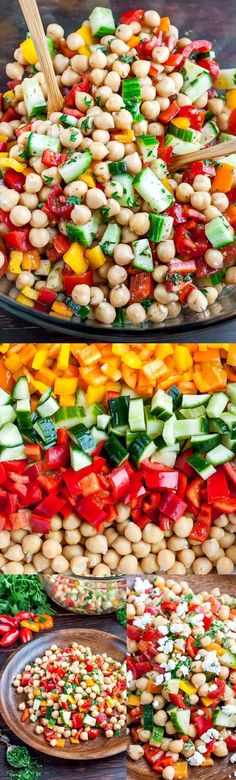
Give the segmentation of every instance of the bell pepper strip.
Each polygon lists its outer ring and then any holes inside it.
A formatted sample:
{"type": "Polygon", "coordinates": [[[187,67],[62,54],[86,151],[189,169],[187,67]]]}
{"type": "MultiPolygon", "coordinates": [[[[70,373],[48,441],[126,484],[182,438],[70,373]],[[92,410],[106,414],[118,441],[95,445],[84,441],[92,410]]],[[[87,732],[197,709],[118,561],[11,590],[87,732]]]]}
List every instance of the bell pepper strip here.
{"type": "Polygon", "coordinates": [[[24,174],[13,170],[9,168],[4,171],[4,177],[3,175],[5,185],[10,189],[14,189],[16,191],[20,193],[23,191],[25,182],[25,178],[24,174]]]}
{"type": "Polygon", "coordinates": [[[178,114],[179,115],[180,108],[176,100],[174,100],[166,110],[162,111],[159,115],[159,119],[161,123],[165,125],[170,123],[169,122],[178,114]]]}
{"type": "Polygon", "coordinates": [[[133,23],[131,22],[141,22],[145,13],[143,9],[136,9],[122,13],[120,17],[119,18],[119,22],[122,24],[126,24],[128,25],[133,23]]]}
{"type": "Polygon", "coordinates": [[[222,500],[216,500],[214,504],[214,509],[220,510],[222,514],[223,513],[230,514],[235,512],[236,510],[236,497],[234,498],[229,497],[222,500]]]}
{"type": "Polygon", "coordinates": [[[202,504],[201,508],[196,521],[190,534],[190,538],[201,543],[206,541],[209,535],[212,523],[212,508],[206,504],[202,504]]]}
{"type": "Polygon", "coordinates": [[[29,232],[29,228],[27,227],[25,228],[15,229],[8,232],[4,234],[4,241],[6,242],[8,249],[12,250],[13,249],[19,250],[25,252],[29,251],[33,248],[28,238],[29,232]]]}
{"type": "Polygon", "coordinates": [[[212,728],[212,720],[210,716],[210,715],[201,714],[194,717],[194,725],[197,730],[197,734],[199,738],[200,737],[207,731],[212,728]]]}
{"type": "Polygon", "coordinates": [[[236,749],[236,733],[235,733],[226,737],[226,742],[228,749],[231,753],[232,750],[234,752],[236,749]]]}
{"type": "Polygon", "coordinates": [[[190,635],[190,636],[187,637],[186,644],[186,651],[188,655],[192,658],[195,658],[198,652],[198,648],[195,645],[195,641],[194,637],[190,635]]]}
{"type": "Polygon", "coordinates": [[[207,497],[210,504],[214,504],[216,500],[220,499],[219,500],[230,497],[230,492],[227,480],[223,469],[218,468],[216,472],[208,478],[207,483],[207,497]]]}
{"type": "Polygon", "coordinates": [[[141,302],[152,297],[154,290],[154,283],[151,274],[145,272],[141,272],[131,276],[130,281],[130,303],[136,303],[141,302]]]}
{"type": "Polygon", "coordinates": [[[160,511],[167,515],[171,519],[175,522],[183,515],[186,508],[187,504],[180,499],[177,495],[173,494],[167,494],[161,496],[160,504],[159,505],[160,511]]]}
{"type": "Polygon", "coordinates": [[[209,58],[205,58],[203,59],[199,59],[197,62],[198,65],[206,70],[208,70],[212,78],[214,83],[217,82],[220,72],[220,67],[216,61],[209,58]]]}

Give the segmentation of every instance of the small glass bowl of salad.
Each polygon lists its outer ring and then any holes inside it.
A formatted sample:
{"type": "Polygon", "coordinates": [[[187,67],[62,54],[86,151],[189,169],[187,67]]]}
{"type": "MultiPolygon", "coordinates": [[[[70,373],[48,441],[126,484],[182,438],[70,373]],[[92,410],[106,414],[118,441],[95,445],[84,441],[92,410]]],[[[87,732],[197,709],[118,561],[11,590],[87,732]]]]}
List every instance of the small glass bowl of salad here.
{"type": "Polygon", "coordinates": [[[42,581],[48,596],[57,604],[67,610],[82,614],[93,615],[97,615],[114,612],[126,604],[126,578],[122,576],[95,577],[53,573],[40,575],[42,581]]]}

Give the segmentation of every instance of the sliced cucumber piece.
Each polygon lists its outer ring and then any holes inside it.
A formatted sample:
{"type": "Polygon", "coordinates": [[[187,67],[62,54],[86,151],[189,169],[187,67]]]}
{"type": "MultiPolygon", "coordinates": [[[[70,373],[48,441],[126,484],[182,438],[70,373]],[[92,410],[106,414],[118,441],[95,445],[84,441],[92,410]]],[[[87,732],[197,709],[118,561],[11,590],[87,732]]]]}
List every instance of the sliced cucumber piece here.
{"type": "Polygon", "coordinates": [[[137,468],[141,461],[149,457],[153,454],[156,449],[155,443],[151,439],[146,433],[141,433],[135,440],[131,446],[130,451],[130,458],[137,468]]]}
{"type": "Polygon", "coordinates": [[[180,155],[187,154],[200,149],[200,142],[187,142],[180,139],[173,135],[168,133],[165,138],[164,146],[168,146],[171,145],[173,149],[173,154],[180,155]]]}
{"type": "Polygon", "coordinates": [[[91,451],[96,448],[96,443],[92,435],[90,430],[82,423],[77,423],[76,425],[69,429],[69,435],[73,442],[81,447],[81,449],[87,452],[91,451]]]}
{"type": "Polygon", "coordinates": [[[164,420],[162,421],[167,421],[173,414],[173,400],[171,396],[161,389],[157,390],[152,399],[151,406],[151,412],[155,414],[158,418],[164,420]]]}
{"type": "Polygon", "coordinates": [[[132,207],[136,205],[138,201],[136,193],[135,193],[133,184],[134,182],[134,178],[131,174],[125,173],[116,174],[113,178],[115,182],[121,183],[123,189],[123,193],[121,197],[116,197],[121,206],[128,207],[132,207]]]}
{"type": "Polygon", "coordinates": [[[26,457],[24,444],[21,444],[21,445],[9,447],[0,447],[0,462],[5,462],[13,460],[24,460],[26,457]]]}
{"type": "Polygon", "coordinates": [[[54,397],[53,397],[50,392],[50,397],[46,398],[44,402],[43,403],[41,398],[41,402],[37,405],[37,412],[39,416],[43,418],[45,417],[49,417],[55,414],[60,409],[59,405],[54,397]]]}
{"type": "Polygon", "coordinates": [[[66,225],[66,231],[69,238],[73,241],[82,244],[82,246],[89,247],[93,242],[96,237],[97,232],[99,228],[101,221],[100,215],[98,213],[94,212],[90,221],[86,224],[81,226],[70,223],[66,225]]]}
{"type": "Polygon", "coordinates": [[[222,215],[216,217],[205,225],[205,233],[207,238],[214,248],[220,248],[228,245],[234,242],[235,238],[234,228],[229,224],[228,220],[222,215]]]}
{"type": "Polygon", "coordinates": [[[99,244],[102,250],[105,255],[113,256],[115,247],[119,244],[120,240],[121,232],[121,228],[115,222],[111,222],[107,227],[99,244]]]}
{"type": "Polygon", "coordinates": [[[4,406],[10,403],[11,401],[11,396],[7,393],[1,388],[0,389],[0,407],[4,406]]]}
{"type": "Polygon", "coordinates": [[[208,452],[212,450],[216,447],[221,443],[221,438],[220,434],[214,433],[209,434],[197,435],[191,437],[191,444],[194,450],[198,452],[208,452]]]}
{"type": "Polygon", "coordinates": [[[47,149],[56,152],[60,152],[61,146],[60,140],[58,138],[54,138],[50,136],[41,134],[35,132],[31,132],[28,138],[28,154],[30,157],[33,156],[41,157],[42,153],[47,149]]]}
{"type": "Polygon", "coordinates": [[[70,183],[76,179],[85,172],[90,165],[92,159],[92,154],[88,148],[83,152],[76,152],[72,154],[66,162],[59,166],[59,171],[63,179],[66,183],[70,183]]]}
{"type": "Polygon", "coordinates": [[[152,253],[149,241],[146,237],[142,239],[138,239],[132,242],[132,247],[134,255],[134,258],[132,262],[132,266],[139,269],[147,272],[151,272],[154,270],[154,266],[153,262],[152,253]]]}
{"type": "Polygon", "coordinates": [[[174,385],[173,385],[169,388],[168,393],[169,394],[173,401],[173,410],[175,411],[179,409],[182,405],[183,401],[183,395],[180,391],[178,387],[174,385]]]}
{"type": "Polygon", "coordinates": [[[175,426],[176,418],[174,414],[170,419],[165,422],[163,429],[162,435],[165,442],[167,446],[170,446],[175,444],[176,437],[175,434],[175,426]]]}
{"type": "Polygon", "coordinates": [[[151,438],[157,436],[161,434],[163,430],[164,423],[163,421],[158,419],[155,415],[151,413],[151,405],[148,405],[144,407],[144,408],[146,424],[146,429],[147,433],[151,438]]]}
{"type": "Polygon", "coordinates": [[[155,212],[160,213],[171,206],[174,202],[174,198],[159,179],[158,179],[150,168],[145,168],[134,178],[134,187],[142,197],[153,210],[155,212]]]}
{"type": "Polygon", "coordinates": [[[46,113],[47,103],[44,97],[44,95],[38,82],[37,78],[32,77],[23,79],[22,83],[22,87],[23,97],[29,119],[36,117],[41,117],[46,113]]]}
{"type": "MultiPolygon", "coordinates": [[[[62,428],[68,428],[66,429],[72,428],[78,423],[80,419],[85,419],[85,409],[81,406],[71,406],[73,407],[59,408],[56,412],[53,417],[53,421],[55,425],[56,429],[62,428]]],[[[91,425],[96,420],[92,420],[91,425]]]]}
{"type": "Polygon", "coordinates": [[[225,665],[229,667],[230,668],[236,669],[236,654],[232,653],[230,650],[226,650],[226,652],[221,656],[222,660],[222,665],[225,665]]]}
{"type": "Polygon", "coordinates": [[[227,462],[233,459],[234,455],[234,453],[223,445],[221,443],[209,452],[207,453],[206,457],[209,463],[210,463],[214,466],[217,466],[227,462]]]}
{"type": "Polygon", "coordinates": [[[168,714],[177,732],[182,734],[187,735],[189,730],[190,720],[191,711],[187,709],[179,709],[176,707],[169,707],[168,710],[168,714]]]}
{"type": "Polygon", "coordinates": [[[227,711],[227,705],[224,706],[220,708],[216,708],[213,713],[213,724],[217,726],[229,728],[235,728],[236,726],[236,709],[235,707],[235,712],[229,713],[227,711]],[[226,713],[225,711],[226,708],[226,713]]]}
{"type": "Polygon", "coordinates": [[[28,379],[27,381],[26,377],[22,376],[18,380],[14,386],[12,393],[14,399],[17,400],[24,400],[30,397],[29,390],[28,379]]]}
{"type": "Polygon", "coordinates": [[[209,395],[211,394],[200,394],[198,395],[191,394],[187,395],[183,395],[182,406],[182,408],[192,408],[200,406],[202,404],[206,404],[209,400],[211,396],[209,395]]]}
{"type": "Polygon", "coordinates": [[[188,419],[180,420],[175,420],[175,435],[177,439],[183,439],[198,435],[202,433],[208,433],[208,421],[204,416],[199,418],[188,419]]]}
{"type": "Polygon", "coordinates": [[[232,403],[236,404],[236,381],[234,384],[234,382],[232,383],[228,383],[227,386],[226,391],[227,389],[227,393],[232,403]]]}
{"type": "Polygon", "coordinates": [[[215,122],[214,123],[211,119],[210,121],[206,122],[202,129],[200,138],[200,142],[202,146],[207,146],[214,140],[218,137],[219,133],[219,129],[215,122]]]}
{"type": "MultiPolygon", "coordinates": [[[[142,157],[144,163],[150,163],[157,158],[157,154],[158,148],[159,143],[155,136],[148,134],[146,135],[141,135],[137,137],[137,142],[138,149],[142,157]]],[[[129,83],[130,79],[124,83],[129,83]]]]}
{"type": "Polygon", "coordinates": [[[74,444],[70,444],[70,455],[71,465],[74,470],[77,471],[86,467],[92,464],[92,460],[90,456],[74,444]]]}
{"type": "Polygon", "coordinates": [[[111,419],[110,415],[106,414],[101,414],[97,416],[97,426],[99,430],[106,431],[111,419]]]}
{"type": "Polygon", "coordinates": [[[149,231],[148,236],[150,240],[156,243],[165,240],[169,238],[172,232],[174,219],[171,216],[163,215],[149,214],[150,223],[150,227],[149,231]]]}
{"type": "Polygon", "coordinates": [[[183,141],[192,143],[196,142],[200,142],[200,135],[199,131],[194,130],[190,128],[186,129],[179,127],[176,124],[175,126],[174,121],[169,123],[169,132],[174,136],[178,138],[183,141]]]}
{"type": "Polygon", "coordinates": [[[9,405],[5,405],[7,406],[0,406],[0,427],[2,427],[8,423],[13,423],[16,418],[16,414],[14,409],[9,405]]]}
{"type": "MultiPolygon", "coordinates": [[[[23,441],[21,434],[16,425],[9,422],[4,425],[0,430],[0,447],[4,447],[13,448],[19,446],[17,445],[22,445],[23,441]]],[[[8,460],[13,460],[14,458],[12,457],[8,460]]]]}
{"type": "Polygon", "coordinates": [[[156,159],[154,159],[151,163],[151,169],[157,177],[157,178],[162,179],[166,178],[168,171],[166,163],[160,158],[156,159]]]}
{"type": "Polygon", "coordinates": [[[145,431],[146,429],[143,400],[138,398],[136,399],[131,399],[129,403],[129,410],[128,421],[130,429],[133,432],[145,431]]]}
{"type": "Polygon", "coordinates": [[[217,392],[212,395],[206,408],[206,412],[208,417],[211,418],[215,418],[220,417],[225,408],[228,403],[228,396],[223,392],[217,392]]]}
{"type": "Polygon", "coordinates": [[[111,34],[115,32],[115,23],[112,12],[109,8],[99,7],[95,7],[89,17],[89,20],[91,25],[92,35],[97,38],[100,38],[107,35],[111,34]]]}
{"type": "Polygon", "coordinates": [[[107,456],[109,460],[117,466],[124,462],[128,457],[128,453],[124,447],[120,442],[117,437],[113,434],[111,434],[108,440],[104,446],[103,451],[104,455],[107,456]]]}

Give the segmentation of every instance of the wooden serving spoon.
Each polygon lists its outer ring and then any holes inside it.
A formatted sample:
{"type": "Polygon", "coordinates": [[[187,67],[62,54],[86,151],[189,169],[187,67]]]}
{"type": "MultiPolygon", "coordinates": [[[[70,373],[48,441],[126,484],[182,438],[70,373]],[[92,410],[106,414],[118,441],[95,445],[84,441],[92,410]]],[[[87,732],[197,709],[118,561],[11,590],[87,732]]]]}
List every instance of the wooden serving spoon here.
{"type": "Polygon", "coordinates": [[[197,161],[212,160],[232,154],[236,152],[236,136],[235,139],[230,141],[225,142],[212,146],[203,148],[194,152],[184,155],[175,155],[169,166],[171,171],[179,170],[187,166],[191,163],[197,161]]]}
{"type": "Polygon", "coordinates": [[[45,79],[47,85],[48,99],[48,116],[53,112],[61,110],[64,100],[58,86],[51,57],[49,52],[46,38],[43,26],[39,12],[36,0],[18,0],[27,26],[34,44],[45,79]]]}

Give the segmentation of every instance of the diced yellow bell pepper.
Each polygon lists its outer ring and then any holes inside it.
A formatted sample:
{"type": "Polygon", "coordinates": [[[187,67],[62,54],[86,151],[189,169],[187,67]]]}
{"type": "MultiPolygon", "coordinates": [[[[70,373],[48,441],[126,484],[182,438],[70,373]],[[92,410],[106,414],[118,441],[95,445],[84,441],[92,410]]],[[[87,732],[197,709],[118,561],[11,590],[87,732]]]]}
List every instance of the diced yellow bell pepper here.
{"type": "Polygon", "coordinates": [[[133,350],[129,350],[129,351],[122,355],[122,362],[124,362],[126,366],[127,366],[134,369],[139,369],[143,366],[139,357],[133,350]]]}
{"type": "Polygon", "coordinates": [[[215,86],[220,89],[223,90],[227,89],[227,84],[225,76],[220,72],[220,73],[216,82],[216,84],[215,86]]]}
{"type": "Polygon", "coordinates": [[[14,92],[14,90],[7,90],[4,94],[3,96],[5,105],[6,103],[8,104],[16,102],[16,96],[14,92]]]}
{"type": "Polygon", "coordinates": [[[13,158],[2,158],[0,155],[0,168],[10,168],[18,172],[20,172],[24,173],[26,169],[26,165],[19,162],[13,158]]]}
{"type": "Polygon", "coordinates": [[[210,707],[212,704],[212,699],[211,699],[207,697],[201,697],[201,701],[205,707],[210,707]]]}
{"type": "Polygon", "coordinates": [[[140,36],[132,35],[132,36],[127,43],[127,44],[129,47],[130,48],[136,48],[140,41],[140,36]]]}
{"type": "Polygon", "coordinates": [[[236,108],[236,89],[232,89],[234,90],[231,90],[226,93],[226,101],[227,107],[231,109],[231,110],[236,108]]]}
{"type": "Polygon", "coordinates": [[[188,684],[185,680],[180,680],[179,687],[182,691],[183,691],[188,695],[190,695],[195,694],[197,689],[196,688],[193,684],[189,683],[188,684]]]}
{"type": "Polygon", "coordinates": [[[88,169],[87,171],[79,176],[79,180],[82,181],[87,184],[89,188],[96,188],[96,184],[94,179],[88,169]]]}
{"type": "Polygon", "coordinates": [[[84,273],[87,269],[89,264],[86,260],[83,253],[83,247],[76,242],[71,244],[71,245],[68,251],[65,253],[64,258],[65,263],[77,274],[84,273]]]}
{"type": "Polygon", "coordinates": [[[216,642],[211,642],[210,646],[209,644],[208,646],[208,650],[215,650],[218,657],[225,654],[225,650],[221,645],[216,642]]]}
{"type": "Polygon", "coordinates": [[[185,371],[192,367],[193,363],[193,360],[190,351],[188,347],[183,345],[178,345],[174,348],[174,352],[173,356],[175,365],[178,370],[185,371]]]}
{"type": "Polygon", "coordinates": [[[131,130],[121,133],[114,134],[114,139],[119,142],[124,143],[132,143],[135,139],[135,135],[133,130],[131,128],[131,130]]]}
{"type": "Polygon", "coordinates": [[[204,760],[201,766],[203,767],[214,766],[214,760],[212,758],[208,758],[204,760]]]}
{"type": "Polygon", "coordinates": [[[66,370],[64,369],[68,368],[70,355],[70,345],[69,343],[65,343],[61,345],[57,363],[57,368],[61,370],[66,370]]]}
{"type": "Polygon", "coordinates": [[[155,349],[155,353],[156,357],[160,360],[164,360],[167,357],[173,355],[173,347],[171,344],[165,343],[167,344],[161,344],[157,345],[155,349]]]}
{"type": "Polygon", "coordinates": [[[10,355],[6,358],[5,363],[6,368],[11,372],[14,374],[17,371],[21,369],[22,365],[22,361],[19,355],[10,355]]]}
{"type": "Polygon", "coordinates": [[[78,50],[79,55],[83,55],[89,57],[91,54],[90,48],[89,47],[85,45],[81,45],[78,50]]]}
{"type": "Polygon", "coordinates": [[[3,343],[5,344],[0,344],[0,353],[3,354],[7,353],[8,352],[10,347],[10,343],[3,343]]]}
{"type": "Polygon", "coordinates": [[[32,368],[36,369],[37,370],[41,368],[45,365],[48,355],[47,349],[43,349],[44,348],[37,350],[37,351],[32,363],[32,368]]]}
{"type": "Polygon", "coordinates": [[[76,30],[76,33],[80,35],[88,46],[90,46],[93,42],[93,37],[91,31],[91,29],[85,25],[82,26],[82,27],[76,30]]]}
{"type": "Polygon", "coordinates": [[[101,403],[103,400],[105,393],[105,380],[104,382],[104,386],[102,387],[95,387],[89,386],[86,395],[86,403],[89,405],[95,403],[101,403]]]}
{"type": "Polygon", "coordinates": [[[8,152],[1,152],[0,154],[0,158],[3,159],[9,158],[8,157],[8,152]]]}
{"type": "Polygon", "coordinates": [[[114,343],[113,345],[112,343],[112,353],[115,355],[121,356],[125,354],[128,350],[129,348],[127,344],[118,343],[114,343]]]}
{"type": "Polygon", "coordinates": [[[65,739],[63,738],[59,738],[61,739],[57,739],[56,743],[56,747],[61,748],[63,748],[65,743],[65,739]]]}
{"type": "Polygon", "coordinates": [[[34,307],[34,302],[28,298],[21,292],[17,297],[16,299],[20,304],[25,305],[31,308],[34,307]]]}
{"type": "Polygon", "coordinates": [[[71,377],[61,378],[57,377],[55,381],[54,390],[55,394],[60,395],[64,393],[70,395],[75,393],[77,388],[78,382],[78,381],[77,377],[71,377]]]}
{"type": "Polygon", "coordinates": [[[130,706],[135,707],[140,705],[141,700],[141,696],[136,694],[131,694],[128,696],[127,705],[130,706]]]}
{"type": "Polygon", "coordinates": [[[177,127],[182,129],[186,129],[189,128],[190,124],[190,120],[188,118],[182,117],[177,117],[171,120],[173,125],[174,124],[177,127]]]}
{"type": "Polygon", "coordinates": [[[227,359],[227,364],[232,366],[235,367],[236,367],[236,345],[234,344],[230,344],[229,347],[227,359]]]}
{"type": "Polygon", "coordinates": [[[119,380],[122,376],[121,372],[114,366],[112,364],[106,363],[101,366],[101,370],[105,375],[106,376],[114,381],[119,381],[119,380]]]}
{"type": "Polygon", "coordinates": [[[8,141],[8,137],[6,135],[2,134],[0,134],[0,143],[4,143],[8,141]]]}
{"type": "Polygon", "coordinates": [[[64,394],[59,396],[59,401],[60,407],[66,408],[67,407],[74,406],[75,404],[75,395],[68,395],[64,394]]]}
{"type": "Polygon", "coordinates": [[[163,184],[170,193],[172,193],[172,187],[170,181],[166,176],[162,181],[163,184]]]}
{"type": "MultiPolygon", "coordinates": [[[[101,353],[97,347],[97,345],[91,344],[84,344],[80,349],[76,350],[76,358],[80,360],[81,365],[86,366],[90,366],[97,363],[101,357],[101,353]]],[[[71,348],[73,354],[73,345],[71,348]]]]}
{"type": "Polygon", "coordinates": [[[31,287],[27,285],[22,289],[22,294],[24,295],[31,300],[37,300],[39,295],[39,292],[31,287]]]}
{"type": "Polygon", "coordinates": [[[9,264],[8,269],[9,272],[15,274],[20,274],[21,272],[21,264],[23,260],[23,253],[19,251],[13,249],[10,253],[10,260],[9,264]]]}
{"type": "Polygon", "coordinates": [[[26,252],[23,253],[22,270],[38,270],[40,266],[40,262],[41,262],[39,251],[35,248],[34,250],[26,252]]]}
{"type": "Polygon", "coordinates": [[[89,261],[90,266],[95,269],[100,267],[106,262],[106,258],[100,246],[98,245],[86,251],[86,257],[89,261]]]}
{"type": "Polygon", "coordinates": [[[30,38],[25,39],[20,45],[21,53],[22,51],[23,56],[27,63],[34,65],[37,63],[39,58],[33,43],[32,38],[28,37],[30,38]]]}

